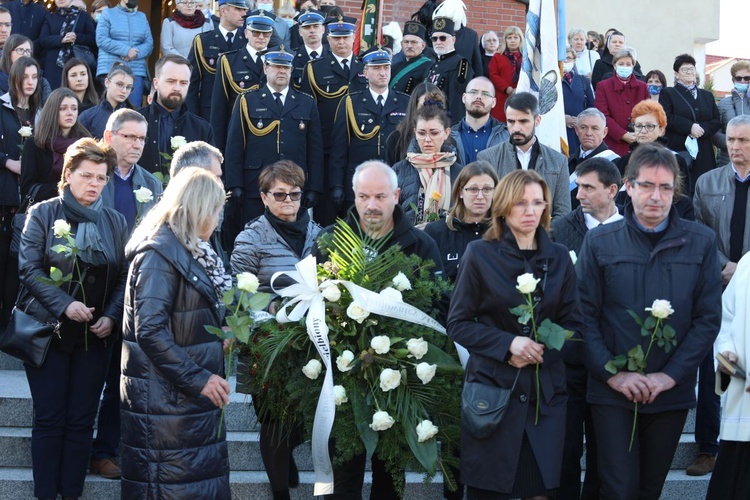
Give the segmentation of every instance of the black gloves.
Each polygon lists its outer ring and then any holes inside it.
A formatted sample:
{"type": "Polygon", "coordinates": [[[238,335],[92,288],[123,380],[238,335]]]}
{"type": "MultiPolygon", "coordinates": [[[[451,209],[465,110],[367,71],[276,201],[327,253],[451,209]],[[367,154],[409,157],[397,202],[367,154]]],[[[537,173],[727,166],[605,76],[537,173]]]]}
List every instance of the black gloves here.
{"type": "Polygon", "coordinates": [[[339,187],[335,187],[330,189],[330,197],[334,206],[337,211],[340,210],[343,205],[344,201],[344,192],[343,188],[339,187]]]}
{"type": "Polygon", "coordinates": [[[314,191],[305,191],[302,206],[307,209],[315,207],[317,205],[319,198],[319,194],[314,191]]]}

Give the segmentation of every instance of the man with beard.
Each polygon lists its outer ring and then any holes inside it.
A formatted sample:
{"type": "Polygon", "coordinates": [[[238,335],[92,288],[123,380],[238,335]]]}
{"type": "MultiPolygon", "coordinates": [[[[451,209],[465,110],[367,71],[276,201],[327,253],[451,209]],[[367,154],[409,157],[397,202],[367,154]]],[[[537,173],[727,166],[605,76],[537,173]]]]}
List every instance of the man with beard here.
{"type": "Polygon", "coordinates": [[[485,77],[476,77],[469,82],[462,99],[466,109],[465,117],[457,124],[452,127],[451,136],[457,144],[458,161],[462,166],[476,161],[478,153],[488,148],[507,141],[509,137],[507,126],[491,116],[490,112],[496,106],[495,90],[491,81],[485,77]]]}
{"type": "Polygon", "coordinates": [[[441,17],[433,19],[433,31],[431,35],[434,50],[437,55],[437,60],[428,73],[427,80],[440,88],[446,96],[449,111],[452,117],[453,124],[458,123],[465,112],[463,101],[463,94],[466,88],[467,82],[473,78],[474,73],[468,60],[459,54],[455,49],[454,23],[451,19],[441,17]]]}
{"type": "Polygon", "coordinates": [[[402,54],[397,64],[395,55],[392,62],[392,74],[390,88],[410,95],[416,85],[425,80],[433,64],[434,60],[425,53],[426,45],[426,28],[417,21],[407,21],[404,26],[404,34],[401,42],[402,54]]]}
{"type": "Polygon", "coordinates": [[[302,81],[303,73],[308,62],[318,59],[327,55],[331,50],[322,44],[325,28],[323,25],[325,19],[323,15],[315,11],[306,11],[297,17],[297,22],[299,26],[299,33],[304,43],[298,49],[294,59],[292,77],[294,88],[299,91],[302,81]]]}
{"type": "Polygon", "coordinates": [[[174,149],[171,143],[172,137],[181,136],[188,142],[200,140],[214,145],[214,135],[210,123],[188,110],[185,101],[190,83],[191,69],[189,61],[181,56],[172,54],[164,56],[156,63],[153,85],[157,95],[151,104],[139,111],[148,121],[148,130],[146,142],[140,164],[151,173],[159,173],[165,177],[169,171],[169,163],[163,158],[163,154],[171,155],[174,149]]]}
{"type": "Polygon", "coordinates": [[[500,179],[506,174],[516,169],[533,169],[546,181],[551,193],[551,213],[553,220],[566,215],[570,210],[569,179],[567,161],[564,155],[540,143],[535,134],[535,130],[541,121],[539,102],[533,94],[526,92],[518,92],[509,97],[505,104],[506,122],[510,136],[510,141],[489,148],[477,154],[477,160],[487,161],[494,165],[500,179]]]}

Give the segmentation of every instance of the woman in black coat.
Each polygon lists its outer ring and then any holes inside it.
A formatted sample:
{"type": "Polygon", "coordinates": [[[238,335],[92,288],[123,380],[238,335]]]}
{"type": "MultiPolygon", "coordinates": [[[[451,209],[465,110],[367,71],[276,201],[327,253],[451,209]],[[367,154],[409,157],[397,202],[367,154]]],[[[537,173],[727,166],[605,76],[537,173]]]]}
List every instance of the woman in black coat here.
{"type": "MultiPolygon", "coordinates": [[[[564,365],[561,351],[547,349],[543,344],[535,342],[530,326],[521,324],[510,309],[525,303],[525,298],[516,288],[518,277],[529,272],[539,281],[533,293],[536,324],[548,319],[579,335],[582,327],[575,272],[567,248],[551,242],[546,232],[550,219],[550,192],[543,179],[533,170],[517,170],[503,177],[495,191],[492,210],[492,225],[482,240],[470,243],[461,261],[448,317],[448,335],[471,352],[465,381],[510,389],[518,377],[503,420],[487,438],[474,438],[464,427],[461,436],[461,479],[468,487],[468,498],[543,498],[552,496],[560,481],[567,398],[564,365]],[[538,363],[540,388],[539,417],[535,424],[536,396],[535,369],[538,363]]],[[[566,342],[562,351],[572,348],[572,342],[566,342]]]]}
{"type": "Polygon", "coordinates": [[[663,88],[658,100],[667,116],[666,137],[668,147],[676,152],[687,151],[685,142],[688,137],[696,138],[699,151],[691,164],[688,194],[692,197],[697,179],[702,174],[717,167],[712,141],[713,136],[721,129],[721,120],[719,111],[712,93],[706,90],[697,88],[697,77],[695,59],[686,53],[676,57],[673,67],[675,74],[675,87],[663,88]]]}
{"type": "Polygon", "coordinates": [[[191,167],[183,170],[171,180],[160,202],[150,210],[137,228],[126,250],[127,257],[132,260],[124,303],[121,410],[122,444],[122,498],[133,499],[170,498],[227,500],[231,499],[225,425],[218,435],[222,405],[228,403],[229,386],[224,377],[224,358],[220,338],[206,331],[205,326],[221,327],[224,314],[221,297],[231,285],[231,278],[225,273],[222,261],[207,242],[217,225],[224,200],[223,187],[213,174],[201,168],[191,167]]]}
{"type": "Polygon", "coordinates": [[[72,0],[55,0],[56,9],[48,14],[44,22],[38,42],[43,52],[41,59],[44,75],[50,83],[52,89],[60,88],[62,77],[62,70],[65,63],[74,56],[73,45],[82,45],[87,47],[93,52],[96,46],[95,37],[95,25],[90,15],[74,6],[71,6],[72,0]]]}
{"type": "Polygon", "coordinates": [[[88,465],[93,435],[93,426],[113,346],[112,337],[121,321],[127,266],[123,256],[128,224],[119,212],[104,206],[100,195],[115,166],[115,152],[108,148],[104,149],[92,139],[81,139],[68,149],[58,197],[35,205],[29,212],[22,235],[19,252],[19,275],[22,287],[17,306],[41,322],[58,324],[59,334],[53,336],[44,361],[39,367],[24,365],[33,401],[34,420],[31,444],[35,496],[41,499],[65,498],[72,499],[81,497],[88,465]],[[74,259],[53,249],[58,245],[68,245],[65,232],[75,240],[78,252],[74,259]],[[72,279],[58,286],[40,281],[49,277],[53,266],[72,279]]]}

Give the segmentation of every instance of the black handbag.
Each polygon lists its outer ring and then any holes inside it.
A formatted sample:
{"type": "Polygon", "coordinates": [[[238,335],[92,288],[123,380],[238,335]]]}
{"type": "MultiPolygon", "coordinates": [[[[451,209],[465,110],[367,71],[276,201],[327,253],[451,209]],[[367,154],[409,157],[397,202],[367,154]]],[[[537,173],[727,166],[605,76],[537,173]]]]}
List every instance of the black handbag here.
{"type": "Polygon", "coordinates": [[[462,402],[461,423],[462,429],[475,438],[480,439],[487,438],[500,424],[505,414],[511,394],[514,390],[520,374],[519,368],[511,388],[505,388],[474,382],[465,382],[462,393],[462,402]]]}
{"type": "Polygon", "coordinates": [[[20,243],[22,234],[25,224],[28,209],[36,203],[36,198],[43,184],[37,184],[32,187],[30,191],[24,198],[13,217],[12,222],[12,235],[10,249],[11,256],[17,257],[19,252],[20,243]]]}
{"type": "Polygon", "coordinates": [[[43,323],[17,307],[13,308],[8,326],[0,337],[0,350],[34,367],[38,367],[43,364],[54,334],[59,334],[59,323],[43,323]]]}
{"type": "Polygon", "coordinates": [[[90,72],[95,72],[97,67],[96,63],[96,59],[91,49],[87,46],[78,44],[73,44],[73,53],[74,57],[79,59],[83,61],[88,67],[90,72]]]}

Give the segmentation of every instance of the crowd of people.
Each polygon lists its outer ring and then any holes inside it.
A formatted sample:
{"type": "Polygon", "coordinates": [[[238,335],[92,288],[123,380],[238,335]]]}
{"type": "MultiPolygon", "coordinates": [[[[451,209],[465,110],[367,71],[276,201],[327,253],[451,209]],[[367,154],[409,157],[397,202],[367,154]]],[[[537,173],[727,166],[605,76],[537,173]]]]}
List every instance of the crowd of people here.
{"type": "MultiPolygon", "coordinates": [[[[81,498],[87,471],[122,482],[122,498],[231,498],[226,433],[214,427],[229,394],[222,342],[203,327],[223,325],[221,298],[239,272],[256,273],[262,291],[271,291],[271,276],[318,252],[315,240],[340,218],[362,234],[434,262],[434,274],[455,284],[445,324],[449,336],[471,353],[465,381],[511,390],[506,416],[488,438],[462,430],[458,491],[445,491],[445,498],[659,499],[689,409],[696,407],[697,457],[686,473],[699,476],[713,472],[708,498],[747,498],[746,382],[714,363],[714,350],[744,368],[750,355],[745,345],[750,239],[748,187],[750,183],[750,61],[732,65],[733,91],[719,102],[700,86],[694,57],[677,54],[671,71],[643,71],[623,32],[570,30],[562,79],[568,154],[536,139],[543,119],[536,96],[519,90],[524,31],[515,25],[480,35],[469,27],[461,0],[428,1],[403,27],[401,38],[354,53],[356,22],[331,0],[283,2],[278,8],[248,0],[177,1],[155,47],[150,25],[135,0],[106,1],[55,0],[52,11],[36,0],[12,0],[0,6],[0,207],[0,325],[4,331],[15,308],[59,327],[41,366],[24,365],[34,404],[32,455],[36,498],[81,498]],[[561,350],[550,349],[509,310],[521,302],[516,279],[528,273],[538,280],[530,292],[537,323],[547,319],[574,333],[561,350]],[[673,334],[653,345],[633,316],[644,318],[659,299],[671,304],[656,324],[673,334]],[[54,269],[68,277],[60,287],[47,283],[54,269]],[[160,49],[151,80],[147,60],[160,49]],[[642,358],[618,365],[638,347],[642,358]],[[722,417],[718,393],[727,393],[722,417]],[[584,441],[587,467],[581,482],[584,441]]],[[[260,450],[274,499],[287,499],[300,478],[291,452],[301,441],[302,429],[281,429],[273,419],[261,419],[260,450]]],[[[336,467],[333,498],[361,498],[365,457],[336,467]]],[[[397,498],[391,475],[375,456],[371,498],[397,498]]],[[[239,354],[237,390],[249,393],[250,361],[239,354]]]]}

